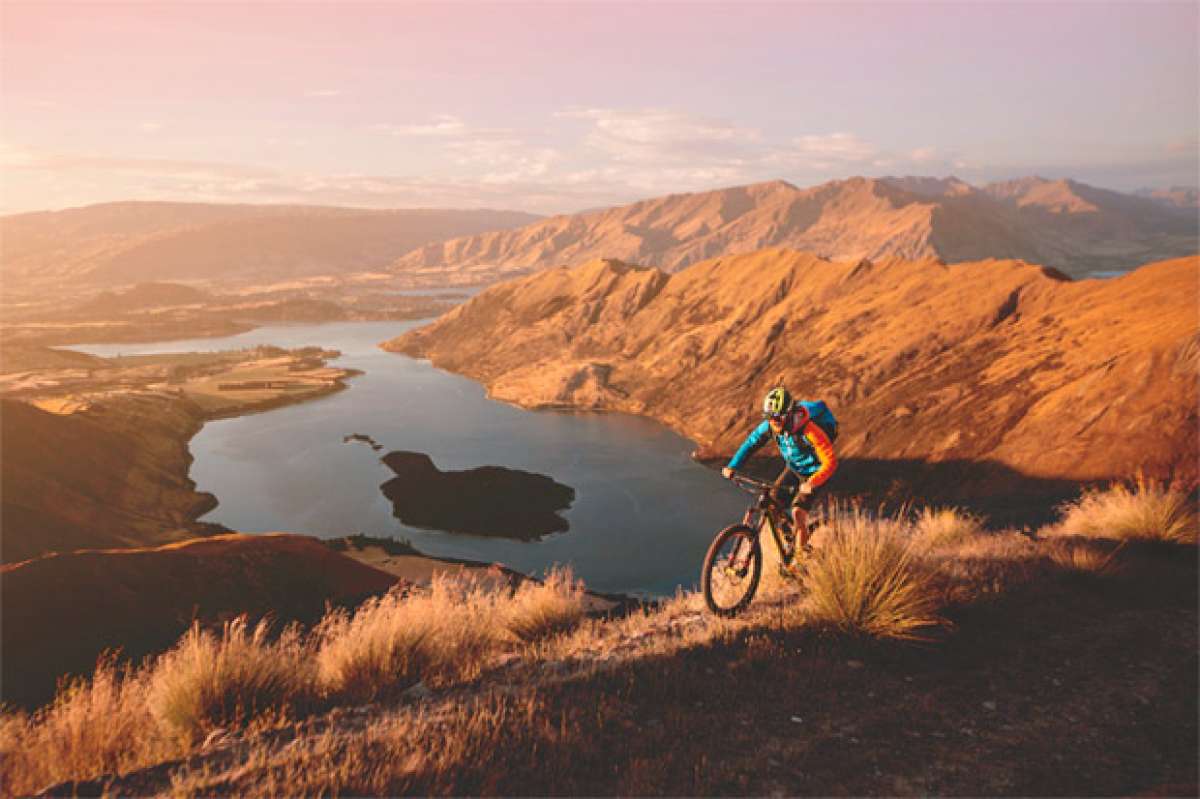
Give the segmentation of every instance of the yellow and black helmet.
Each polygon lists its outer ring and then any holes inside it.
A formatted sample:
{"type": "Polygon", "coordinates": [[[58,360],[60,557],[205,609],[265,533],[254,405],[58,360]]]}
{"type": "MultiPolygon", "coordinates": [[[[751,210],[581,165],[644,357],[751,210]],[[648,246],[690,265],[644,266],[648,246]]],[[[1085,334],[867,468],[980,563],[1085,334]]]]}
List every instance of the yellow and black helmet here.
{"type": "Polygon", "coordinates": [[[763,416],[767,418],[777,418],[785,415],[793,409],[793,399],[789,392],[782,386],[777,386],[769,391],[763,402],[763,416]]]}

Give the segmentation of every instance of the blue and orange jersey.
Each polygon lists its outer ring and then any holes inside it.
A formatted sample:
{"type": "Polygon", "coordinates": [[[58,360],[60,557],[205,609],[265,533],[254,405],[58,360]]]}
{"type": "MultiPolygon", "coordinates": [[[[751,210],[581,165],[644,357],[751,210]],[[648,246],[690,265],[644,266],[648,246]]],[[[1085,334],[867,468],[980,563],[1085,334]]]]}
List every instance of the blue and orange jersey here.
{"type": "MultiPolygon", "coordinates": [[[[792,417],[790,425],[774,436],[778,448],[788,468],[811,483],[814,488],[826,482],[837,469],[837,459],[832,442],[826,433],[806,415],[797,414],[792,417]]],[[[728,468],[737,469],[772,436],[769,421],[763,420],[749,435],[730,460],[728,468]]]]}

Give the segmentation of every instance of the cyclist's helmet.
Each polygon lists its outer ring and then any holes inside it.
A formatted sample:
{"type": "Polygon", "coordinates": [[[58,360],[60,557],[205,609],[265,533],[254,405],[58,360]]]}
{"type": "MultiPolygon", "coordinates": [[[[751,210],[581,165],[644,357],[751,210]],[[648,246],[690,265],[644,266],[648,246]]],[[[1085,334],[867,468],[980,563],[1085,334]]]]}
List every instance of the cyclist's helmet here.
{"type": "Polygon", "coordinates": [[[781,385],[770,390],[763,401],[763,417],[770,419],[781,419],[793,409],[793,399],[788,391],[781,385]]]}

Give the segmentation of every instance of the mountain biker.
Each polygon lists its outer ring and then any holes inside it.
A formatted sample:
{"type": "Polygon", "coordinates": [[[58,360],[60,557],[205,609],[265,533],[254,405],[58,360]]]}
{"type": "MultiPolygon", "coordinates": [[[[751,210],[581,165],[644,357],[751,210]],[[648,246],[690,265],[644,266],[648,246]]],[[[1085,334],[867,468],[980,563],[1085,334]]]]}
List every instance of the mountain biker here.
{"type": "Polygon", "coordinates": [[[795,401],[783,385],[769,390],[763,402],[764,421],[755,427],[721,472],[723,477],[730,478],[748,457],[766,443],[768,434],[773,434],[785,466],[775,482],[775,498],[785,504],[788,494],[792,495],[791,511],[793,527],[798,536],[797,547],[806,549],[811,534],[807,525],[808,512],[837,467],[837,458],[829,434],[813,421],[804,405],[795,401]]]}

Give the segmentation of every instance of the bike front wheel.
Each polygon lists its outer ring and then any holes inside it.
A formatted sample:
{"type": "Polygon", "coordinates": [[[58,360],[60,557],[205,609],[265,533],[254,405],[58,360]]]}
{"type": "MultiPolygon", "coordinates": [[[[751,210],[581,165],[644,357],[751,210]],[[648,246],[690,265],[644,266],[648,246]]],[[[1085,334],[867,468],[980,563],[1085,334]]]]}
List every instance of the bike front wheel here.
{"type": "Polygon", "coordinates": [[[701,578],[702,589],[707,606],[713,613],[730,618],[745,609],[751,601],[756,591],[762,574],[763,558],[757,532],[744,524],[737,524],[726,528],[718,533],[710,546],[703,563],[701,578]]]}

